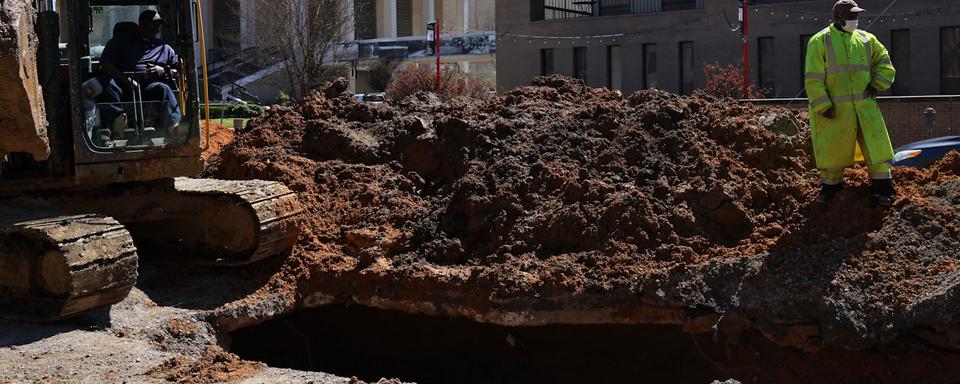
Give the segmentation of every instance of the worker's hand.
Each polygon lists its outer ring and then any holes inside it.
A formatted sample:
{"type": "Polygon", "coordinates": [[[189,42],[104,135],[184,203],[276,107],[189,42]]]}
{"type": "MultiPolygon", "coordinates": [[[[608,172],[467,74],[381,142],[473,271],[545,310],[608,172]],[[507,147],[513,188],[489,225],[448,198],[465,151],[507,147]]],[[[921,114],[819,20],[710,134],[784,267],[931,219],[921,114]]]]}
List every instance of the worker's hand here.
{"type": "Polygon", "coordinates": [[[138,85],[136,81],[129,77],[121,77],[120,80],[121,84],[128,88],[136,88],[138,85]]]}
{"type": "Polygon", "coordinates": [[[834,107],[831,106],[831,107],[821,113],[824,117],[831,119],[834,117],[835,111],[834,107]]]}
{"type": "Polygon", "coordinates": [[[161,78],[165,75],[165,71],[164,67],[153,64],[147,64],[147,69],[146,71],[148,75],[154,78],[161,78]]]}
{"type": "Polygon", "coordinates": [[[864,98],[867,99],[874,99],[876,98],[878,94],[878,90],[871,86],[867,86],[867,87],[864,92],[864,98]]]}

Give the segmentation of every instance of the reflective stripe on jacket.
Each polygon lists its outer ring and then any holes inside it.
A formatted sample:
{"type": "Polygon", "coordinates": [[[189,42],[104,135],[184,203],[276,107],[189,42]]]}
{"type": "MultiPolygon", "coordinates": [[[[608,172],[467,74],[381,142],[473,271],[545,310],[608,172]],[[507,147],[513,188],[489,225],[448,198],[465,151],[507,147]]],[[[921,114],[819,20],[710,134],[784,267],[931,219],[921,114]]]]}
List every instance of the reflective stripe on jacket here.
{"type": "Polygon", "coordinates": [[[865,147],[861,149],[868,162],[875,164],[892,160],[893,150],[885,124],[876,100],[863,98],[868,85],[880,91],[889,89],[893,84],[896,72],[886,48],[870,33],[860,30],[848,33],[831,25],[811,37],[808,45],[805,68],[805,87],[809,102],[809,117],[817,166],[821,169],[836,169],[853,165],[857,144],[857,133],[858,123],[862,131],[865,147]],[[821,114],[832,107],[834,111],[834,118],[826,118],[821,114]]]}

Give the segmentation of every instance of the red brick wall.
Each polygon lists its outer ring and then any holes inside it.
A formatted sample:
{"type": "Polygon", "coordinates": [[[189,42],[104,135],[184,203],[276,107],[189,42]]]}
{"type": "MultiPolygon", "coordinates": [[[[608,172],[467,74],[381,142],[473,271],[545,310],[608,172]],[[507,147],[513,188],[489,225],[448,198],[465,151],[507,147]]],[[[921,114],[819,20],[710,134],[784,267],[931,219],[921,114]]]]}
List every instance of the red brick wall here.
{"type": "Polygon", "coordinates": [[[880,98],[880,107],[885,119],[894,147],[929,138],[925,122],[924,111],[928,108],[933,108],[936,112],[935,118],[936,126],[932,133],[932,137],[936,137],[952,135],[960,135],[960,97],[916,97],[912,98],[880,98]]]}
{"type": "MultiPolygon", "coordinates": [[[[914,97],[883,97],[879,99],[880,107],[886,122],[894,148],[928,138],[928,132],[925,126],[925,118],[923,112],[928,108],[936,109],[936,127],[932,133],[932,137],[936,137],[952,135],[960,135],[960,96],[918,96],[914,97]]],[[[777,99],[775,100],[758,100],[757,103],[769,105],[781,105],[799,109],[806,109],[807,100],[793,100],[777,99]]]]}

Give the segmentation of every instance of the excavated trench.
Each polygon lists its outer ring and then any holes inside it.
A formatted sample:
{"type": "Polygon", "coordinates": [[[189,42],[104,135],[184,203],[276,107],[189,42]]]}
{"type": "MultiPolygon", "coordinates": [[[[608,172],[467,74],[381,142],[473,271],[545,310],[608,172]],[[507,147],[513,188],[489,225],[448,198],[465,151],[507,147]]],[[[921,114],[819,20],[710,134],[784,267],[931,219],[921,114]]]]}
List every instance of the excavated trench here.
{"type": "Polygon", "coordinates": [[[881,349],[858,351],[831,349],[805,351],[776,345],[756,331],[748,331],[733,337],[719,333],[690,334],[675,325],[553,325],[526,327],[508,327],[474,322],[461,318],[421,315],[354,305],[330,305],[297,312],[288,316],[232,332],[231,351],[244,359],[260,361],[276,367],[326,372],[373,382],[384,377],[424,383],[520,383],[541,382],[564,383],[663,382],[705,383],[733,378],[746,383],[837,382],[955,382],[959,378],[955,368],[960,362],[960,356],[930,348],[911,340],[901,340],[881,349]]]}

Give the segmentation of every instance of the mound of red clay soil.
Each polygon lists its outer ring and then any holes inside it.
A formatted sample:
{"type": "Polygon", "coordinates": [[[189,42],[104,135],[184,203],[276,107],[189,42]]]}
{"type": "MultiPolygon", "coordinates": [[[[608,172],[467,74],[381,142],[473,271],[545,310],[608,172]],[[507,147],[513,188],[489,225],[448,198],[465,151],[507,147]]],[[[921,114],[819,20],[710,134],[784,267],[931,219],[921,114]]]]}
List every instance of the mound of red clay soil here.
{"type": "Polygon", "coordinates": [[[956,349],[960,344],[957,289],[960,241],[960,156],[954,153],[927,171],[895,169],[899,198],[891,210],[869,205],[867,176],[861,168],[847,171],[847,189],[828,207],[812,204],[819,183],[810,153],[805,119],[790,111],[698,95],[686,98],[651,89],[627,96],[560,77],[547,77],[488,100],[442,100],[426,93],[388,104],[361,104],[347,94],[342,81],[291,106],[276,108],[254,121],[223,151],[211,176],[232,179],[256,178],[283,181],[309,206],[302,239],[271,282],[253,297],[218,310],[221,326],[232,329],[302,307],[347,302],[420,313],[461,316],[506,325],[601,323],[683,324],[690,332],[758,330],[778,344],[813,350],[826,346],[869,348],[910,337],[937,348],[956,349]]]}
{"type": "MultiPolygon", "coordinates": [[[[221,151],[224,147],[235,139],[235,134],[233,130],[217,123],[212,121],[205,121],[203,124],[209,135],[209,141],[205,143],[207,149],[202,153],[202,157],[206,159],[210,159],[221,151]]],[[[207,140],[206,136],[204,139],[207,140]]]]}
{"type": "Polygon", "coordinates": [[[245,361],[230,353],[222,351],[218,348],[208,348],[199,359],[194,360],[186,357],[177,357],[169,359],[147,372],[151,377],[177,383],[184,384],[224,382],[237,382],[265,368],[266,364],[245,361]]]}

